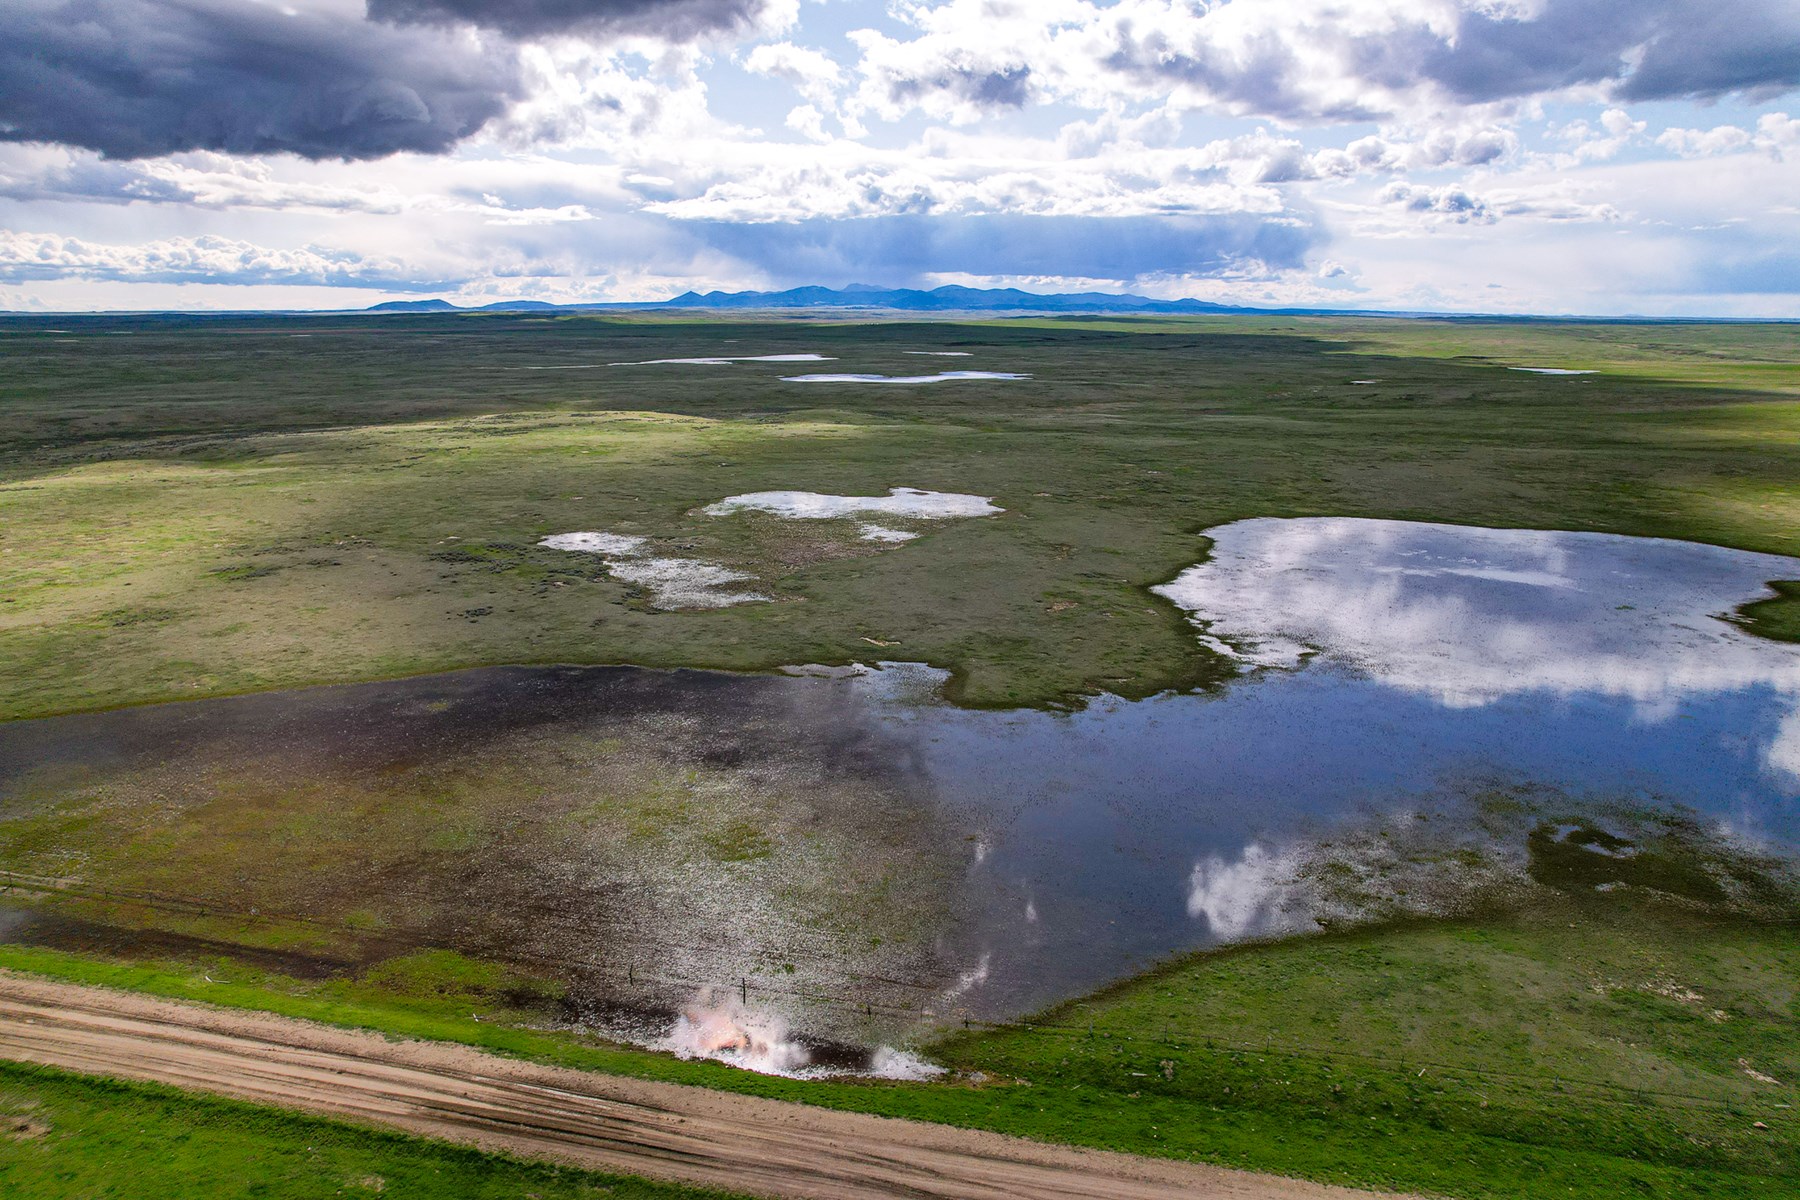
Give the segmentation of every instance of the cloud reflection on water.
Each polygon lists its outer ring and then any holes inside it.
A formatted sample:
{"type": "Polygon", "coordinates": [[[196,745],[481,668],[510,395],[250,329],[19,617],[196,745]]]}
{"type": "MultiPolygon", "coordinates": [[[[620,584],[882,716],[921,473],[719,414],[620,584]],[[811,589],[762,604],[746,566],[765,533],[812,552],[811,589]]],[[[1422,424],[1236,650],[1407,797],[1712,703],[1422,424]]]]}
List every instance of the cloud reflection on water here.
{"type": "Polygon", "coordinates": [[[1213,936],[1222,941],[1234,941],[1249,936],[1269,934],[1294,928],[1295,922],[1286,909],[1294,894],[1294,877],[1298,862],[1289,854],[1271,851],[1258,842],[1251,842],[1236,861],[1210,854],[1192,867],[1186,908],[1191,917],[1204,917],[1213,936]]]}
{"type": "Polygon", "coordinates": [[[1155,590],[1188,612],[1209,643],[1252,666],[1294,667],[1314,657],[1354,668],[1381,683],[1456,708],[1479,707],[1525,692],[1623,697],[1636,703],[1641,720],[1665,720],[1683,698],[1763,687],[1789,698],[1794,711],[1763,755],[1768,766],[1800,779],[1800,651],[1749,634],[1718,617],[1766,593],[1769,580],[1800,578],[1800,560],[1672,541],[1578,532],[1486,529],[1351,518],[1251,519],[1218,528],[1211,558],[1155,590]]]}

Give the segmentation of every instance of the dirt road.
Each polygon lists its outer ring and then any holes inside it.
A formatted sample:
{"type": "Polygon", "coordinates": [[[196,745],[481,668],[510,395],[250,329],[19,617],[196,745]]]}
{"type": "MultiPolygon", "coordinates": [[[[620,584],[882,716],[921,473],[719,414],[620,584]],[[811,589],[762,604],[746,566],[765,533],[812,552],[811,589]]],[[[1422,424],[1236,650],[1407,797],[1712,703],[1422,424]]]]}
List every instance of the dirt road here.
{"type": "Polygon", "coordinates": [[[924,1197],[1136,1200],[1175,1196],[1243,1200],[1366,1200],[1370,1194],[1221,1169],[1049,1146],[993,1134],[815,1108],[694,1088],[538,1066],[444,1043],[406,1042],[289,1019],[44,981],[0,971],[0,1057],[207,1091],[571,1165],[781,1197],[860,1198],[924,1197]]]}

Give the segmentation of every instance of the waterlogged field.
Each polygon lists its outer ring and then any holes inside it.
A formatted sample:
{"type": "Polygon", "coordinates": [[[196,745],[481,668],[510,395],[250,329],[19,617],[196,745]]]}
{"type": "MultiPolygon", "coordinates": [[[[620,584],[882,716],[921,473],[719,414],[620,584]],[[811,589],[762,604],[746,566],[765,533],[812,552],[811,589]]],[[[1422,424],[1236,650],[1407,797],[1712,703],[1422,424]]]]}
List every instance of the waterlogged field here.
{"type": "Polygon", "coordinates": [[[328,975],[439,947],[530,973],[589,1021],[661,1024],[698,992],[756,990],[759,1004],[810,1017],[808,1033],[874,1043],[914,1029],[955,966],[947,944],[972,830],[909,770],[909,739],[866,716],[884,697],[827,680],[640,671],[512,668],[0,725],[0,793],[7,796],[0,919],[11,938],[55,945],[159,944],[169,950],[222,951],[289,973],[328,975]]]}
{"type": "Polygon", "coordinates": [[[1800,344],[1791,327],[1218,319],[845,324],[503,317],[271,320],[8,320],[0,337],[0,771],[0,960],[20,967],[485,1044],[551,1059],[1102,1145],[1458,1195],[1797,1194],[1800,1014],[1794,953],[1797,663],[1798,579],[1800,344]],[[899,1083],[766,1078],[612,1047],[608,1036],[790,1070],[882,1068],[899,1083]],[[498,663],[807,670],[796,676],[514,667],[342,688],[291,690],[498,663]],[[930,386],[913,386],[925,355],[956,359],[930,386]]]}
{"type": "Polygon", "coordinates": [[[412,956],[366,972],[305,981],[218,959],[121,963],[0,945],[0,965],[60,977],[485,1047],[546,1062],[1146,1154],[1169,1155],[1345,1183],[1459,1197],[1796,1196],[1794,981],[1800,968],[1792,926],[1705,917],[1672,905],[1592,892],[1474,921],[1389,926],[1208,953],[1020,1025],[972,1032],[925,1048],[951,1074],[926,1083],[792,1079],[625,1049],[574,1031],[549,1030],[529,980],[449,955],[412,956]]]}

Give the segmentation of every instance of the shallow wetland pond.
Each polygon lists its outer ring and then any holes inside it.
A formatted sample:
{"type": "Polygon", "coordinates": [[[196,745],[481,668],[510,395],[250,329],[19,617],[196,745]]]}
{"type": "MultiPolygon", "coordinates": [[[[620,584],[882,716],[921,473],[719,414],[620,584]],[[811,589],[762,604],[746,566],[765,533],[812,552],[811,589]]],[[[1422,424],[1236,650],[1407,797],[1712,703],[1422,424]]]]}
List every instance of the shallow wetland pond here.
{"type": "Polygon", "coordinates": [[[508,668],[28,721],[0,726],[0,863],[18,884],[0,915],[5,937],[53,944],[184,947],[272,958],[283,970],[342,970],[429,945],[507,962],[563,982],[598,1023],[677,1008],[699,990],[731,994],[816,1036],[872,1044],[964,1018],[1007,1019],[1089,990],[1185,949],[1344,921],[1470,910],[1531,887],[1668,889],[1699,903],[1756,910],[1770,895],[1743,864],[1787,857],[1800,841],[1800,648],[1756,638],[1728,619],[1776,579],[1800,579],[1800,561],[1682,543],[1575,533],[1481,530],[1360,519],[1250,520],[1218,529],[1207,560],[1157,591],[1195,618],[1195,636],[1242,663],[1243,673],[1211,691],[1130,702],[1103,696],[1076,713],[959,710],[939,699],[940,673],[908,664],[759,675],[610,668],[508,668]]]}

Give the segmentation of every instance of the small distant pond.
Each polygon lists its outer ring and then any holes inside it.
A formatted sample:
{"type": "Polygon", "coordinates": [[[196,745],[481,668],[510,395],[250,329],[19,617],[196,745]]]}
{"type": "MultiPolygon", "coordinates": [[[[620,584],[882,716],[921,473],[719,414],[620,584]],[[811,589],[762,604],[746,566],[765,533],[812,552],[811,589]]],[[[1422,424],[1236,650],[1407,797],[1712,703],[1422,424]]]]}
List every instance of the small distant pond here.
{"type": "MultiPolygon", "coordinates": [[[[1569,843],[1619,857],[1618,885],[1641,878],[1627,860],[1669,814],[1718,844],[1787,853],[1800,845],[1800,648],[1754,637],[1727,619],[1777,579],[1800,579],[1800,560],[1660,540],[1343,519],[1268,520],[1219,527],[1206,560],[1159,589],[1242,674],[1213,690],[1130,702],[1103,696],[1078,713],[962,711],[938,699],[939,673],[915,665],[777,676],[608,668],[503,668],[0,725],[0,853],[9,869],[135,889],[165,905],[184,898],[183,935],[229,942],[214,913],[286,914],[317,924],[316,953],[355,961],[433,944],[499,957],[574,980],[600,1001],[670,1005],[695,985],[740,989],[833,1036],[870,1036],[925,1021],[1014,1016],[1133,973],[1174,951],[1398,911],[1450,911],[1526,878],[1532,839],[1562,838],[1585,821],[1606,832],[1569,843]]],[[[16,902],[9,936],[52,942],[95,936],[16,902]]]]}

